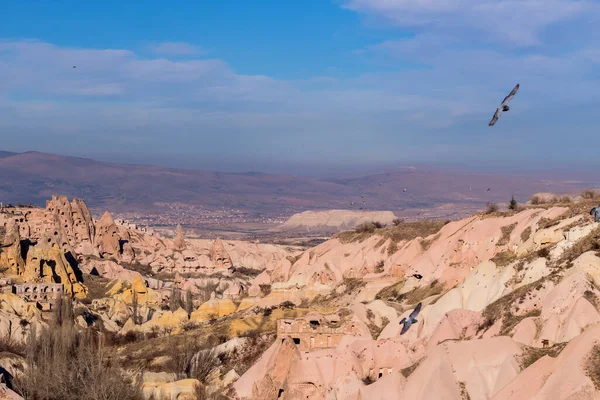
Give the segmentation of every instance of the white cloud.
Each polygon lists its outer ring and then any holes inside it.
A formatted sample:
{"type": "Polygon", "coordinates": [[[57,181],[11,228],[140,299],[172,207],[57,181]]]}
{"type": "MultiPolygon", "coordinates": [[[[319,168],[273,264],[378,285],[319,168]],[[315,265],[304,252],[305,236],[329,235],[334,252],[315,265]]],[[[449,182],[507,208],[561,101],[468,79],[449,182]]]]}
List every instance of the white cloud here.
{"type": "Polygon", "coordinates": [[[549,108],[559,109],[576,102],[592,108],[598,105],[595,95],[600,89],[600,81],[594,71],[600,52],[594,47],[546,51],[542,48],[518,52],[495,47],[468,47],[457,36],[442,36],[434,30],[408,39],[388,41],[362,50],[362,59],[384,58],[392,65],[408,62],[424,67],[372,72],[350,78],[339,76],[320,76],[299,80],[282,80],[263,75],[250,75],[236,72],[226,61],[198,56],[183,60],[172,57],[143,58],[133,51],[118,49],[103,50],[68,48],[37,41],[0,41],[0,135],[21,146],[24,141],[38,144],[48,151],[59,151],[64,143],[54,139],[61,136],[72,138],[67,146],[118,147],[122,151],[189,152],[194,149],[205,154],[258,154],[263,157],[279,157],[291,147],[298,149],[298,157],[316,159],[329,153],[348,159],[359,156],[361,160],[400,160],[404,157],[430,157],[428,143],[436,142],[436,157],[446,149],[449,157],[480,151],[479,158],[492,149],[493,135],[482,135],[497,104],[518,80],[522,85],[510,115],[514,138],[534,124],[528,113],[549,108]]]}
{"type": "Polygon", "coordinates": [[[554,23],[587,16],[591,13],[599,13],[600,3],[591,0],[391,0],[348,0],[343,4],[346,8],[381,18],[397,25],[459,36],[470,41],[490,39],[518,46],[532,46],[540,43],[540,34],[554,23]],[[485,35],[479,39],[476,35],[485,35]]]}
{"type": "Polygon", "coordinates": [[[202,53],[202,49],[200,47],[183,42],[163,42],[150,45],[149,49],[156,54],[168,56],[177,56],[196,55],[202,53]]]}

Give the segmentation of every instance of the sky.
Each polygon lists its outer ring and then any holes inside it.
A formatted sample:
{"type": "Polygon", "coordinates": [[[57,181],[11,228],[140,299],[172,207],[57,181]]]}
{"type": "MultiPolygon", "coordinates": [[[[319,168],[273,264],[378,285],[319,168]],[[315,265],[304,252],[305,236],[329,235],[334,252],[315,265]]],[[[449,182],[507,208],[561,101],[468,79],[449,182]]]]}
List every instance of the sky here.
{"type": "Polygon", "coordinates": [[[600,93],[600,0],[243,0],[200,1],[81,1],[3,0],[0,16],[0,150],[19,151],[33,150],[113,161],[143,163],[227,171],[257,171],[294,173],[328,171],[362,171],[380,166],[423,164],[458,166],[467,169],[505,171],[594,168],[600,166],[600,158],[595,147],[600,93]],[[509,110],[494,127],[487,127],[496,107],[518,82],[522,85],[509,110]]]}

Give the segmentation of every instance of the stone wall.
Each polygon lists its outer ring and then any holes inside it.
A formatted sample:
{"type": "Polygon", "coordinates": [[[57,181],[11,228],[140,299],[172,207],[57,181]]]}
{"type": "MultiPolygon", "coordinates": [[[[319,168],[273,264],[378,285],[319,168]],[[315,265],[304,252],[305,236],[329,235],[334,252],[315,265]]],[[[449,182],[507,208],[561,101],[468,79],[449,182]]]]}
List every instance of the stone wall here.
{"type": "Polygon", "coordinates": [[[277,323],[277,334],[279,339],[283,339],[290,336],[300,351],[309,351],[315,349],[332,348],[337,346],[345,335],[356,335],[356,328],[351,324],[346,322],[342,322],[338,324],[332,324],[323,319],[314,318],[310,319],[298,318],[300,319],[280,319],[277,323]]]}
{"type": "Polygon", "coordinates": [[[27,301],[50,302],[54,302],[57,298],[63,294],[64,290],[62,283],[28,283],[26,284],[13,285],[13,292],[20,297],[27,301]]]}

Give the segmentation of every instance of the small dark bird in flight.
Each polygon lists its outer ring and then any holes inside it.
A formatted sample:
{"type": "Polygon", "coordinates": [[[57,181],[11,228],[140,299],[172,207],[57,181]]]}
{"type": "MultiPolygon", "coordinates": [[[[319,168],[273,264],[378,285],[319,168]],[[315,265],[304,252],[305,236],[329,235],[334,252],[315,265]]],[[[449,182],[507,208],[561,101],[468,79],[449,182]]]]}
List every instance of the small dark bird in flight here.
{"type": "Polygon", "coordinates": [[[489,126],[493,126],[497,121],[503,112],[506,112],[510,110],[510,108],[508,105],[509,101],[510,102],[517,92],[521,84],[517,84],[507,97],[503,100],[501,104],[497,109],[492,119],[489,123],[489,126]]]}
{"type": "Polygon", "coordinates": [[[71,67],[74,68],[76,68],[76,66],[71,67]]]}
{"type": "Polygon", "coordinates": [[[361,198],[364,199],[364,195],[361,195],[361,198]]]}
{"type": "Polygon", "coordinates": [[[420,302],[409,316],[408,318],[403,318],[400,322],[401,325],[404,325],[402,329],[400,334],[402,335],[402,334],[406,333],[413,323],[417,323],[418,322],[416,318],[420,311],[422,305],[420,302]]]}
{"type": "Polygon", "coordinates": [[[489,188],[485,191],[490,191],[492,189],[490,188],[489,188]]]}
{"type": "Polygon", "coordinates": [[[424,277],[420,274],[413,274],[412,277],[413,277],[420,280],[421,279],[424,277]]]}

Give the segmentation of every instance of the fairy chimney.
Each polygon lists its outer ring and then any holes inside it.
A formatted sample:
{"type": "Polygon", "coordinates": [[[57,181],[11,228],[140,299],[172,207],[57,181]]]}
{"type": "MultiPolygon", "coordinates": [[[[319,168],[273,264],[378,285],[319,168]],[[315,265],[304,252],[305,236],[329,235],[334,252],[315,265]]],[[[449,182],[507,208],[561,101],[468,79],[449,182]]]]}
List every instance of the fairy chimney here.
{"type": "Polygon", "coordinates": [[[210,257],[215,267],[221,269],[227,269],[233,265],[232,261],[230,257],[226,251],[222,242],[218,237],[214,243],[210,253],[210,257]]]}
{"type": "Polygon", "coordinates": [[[174,240],[174,248],[177,250],[183,250],[186,248],[185,241],[181,225],[179,224],[178,223],[176,230],[176,236],[174,240]]]}

